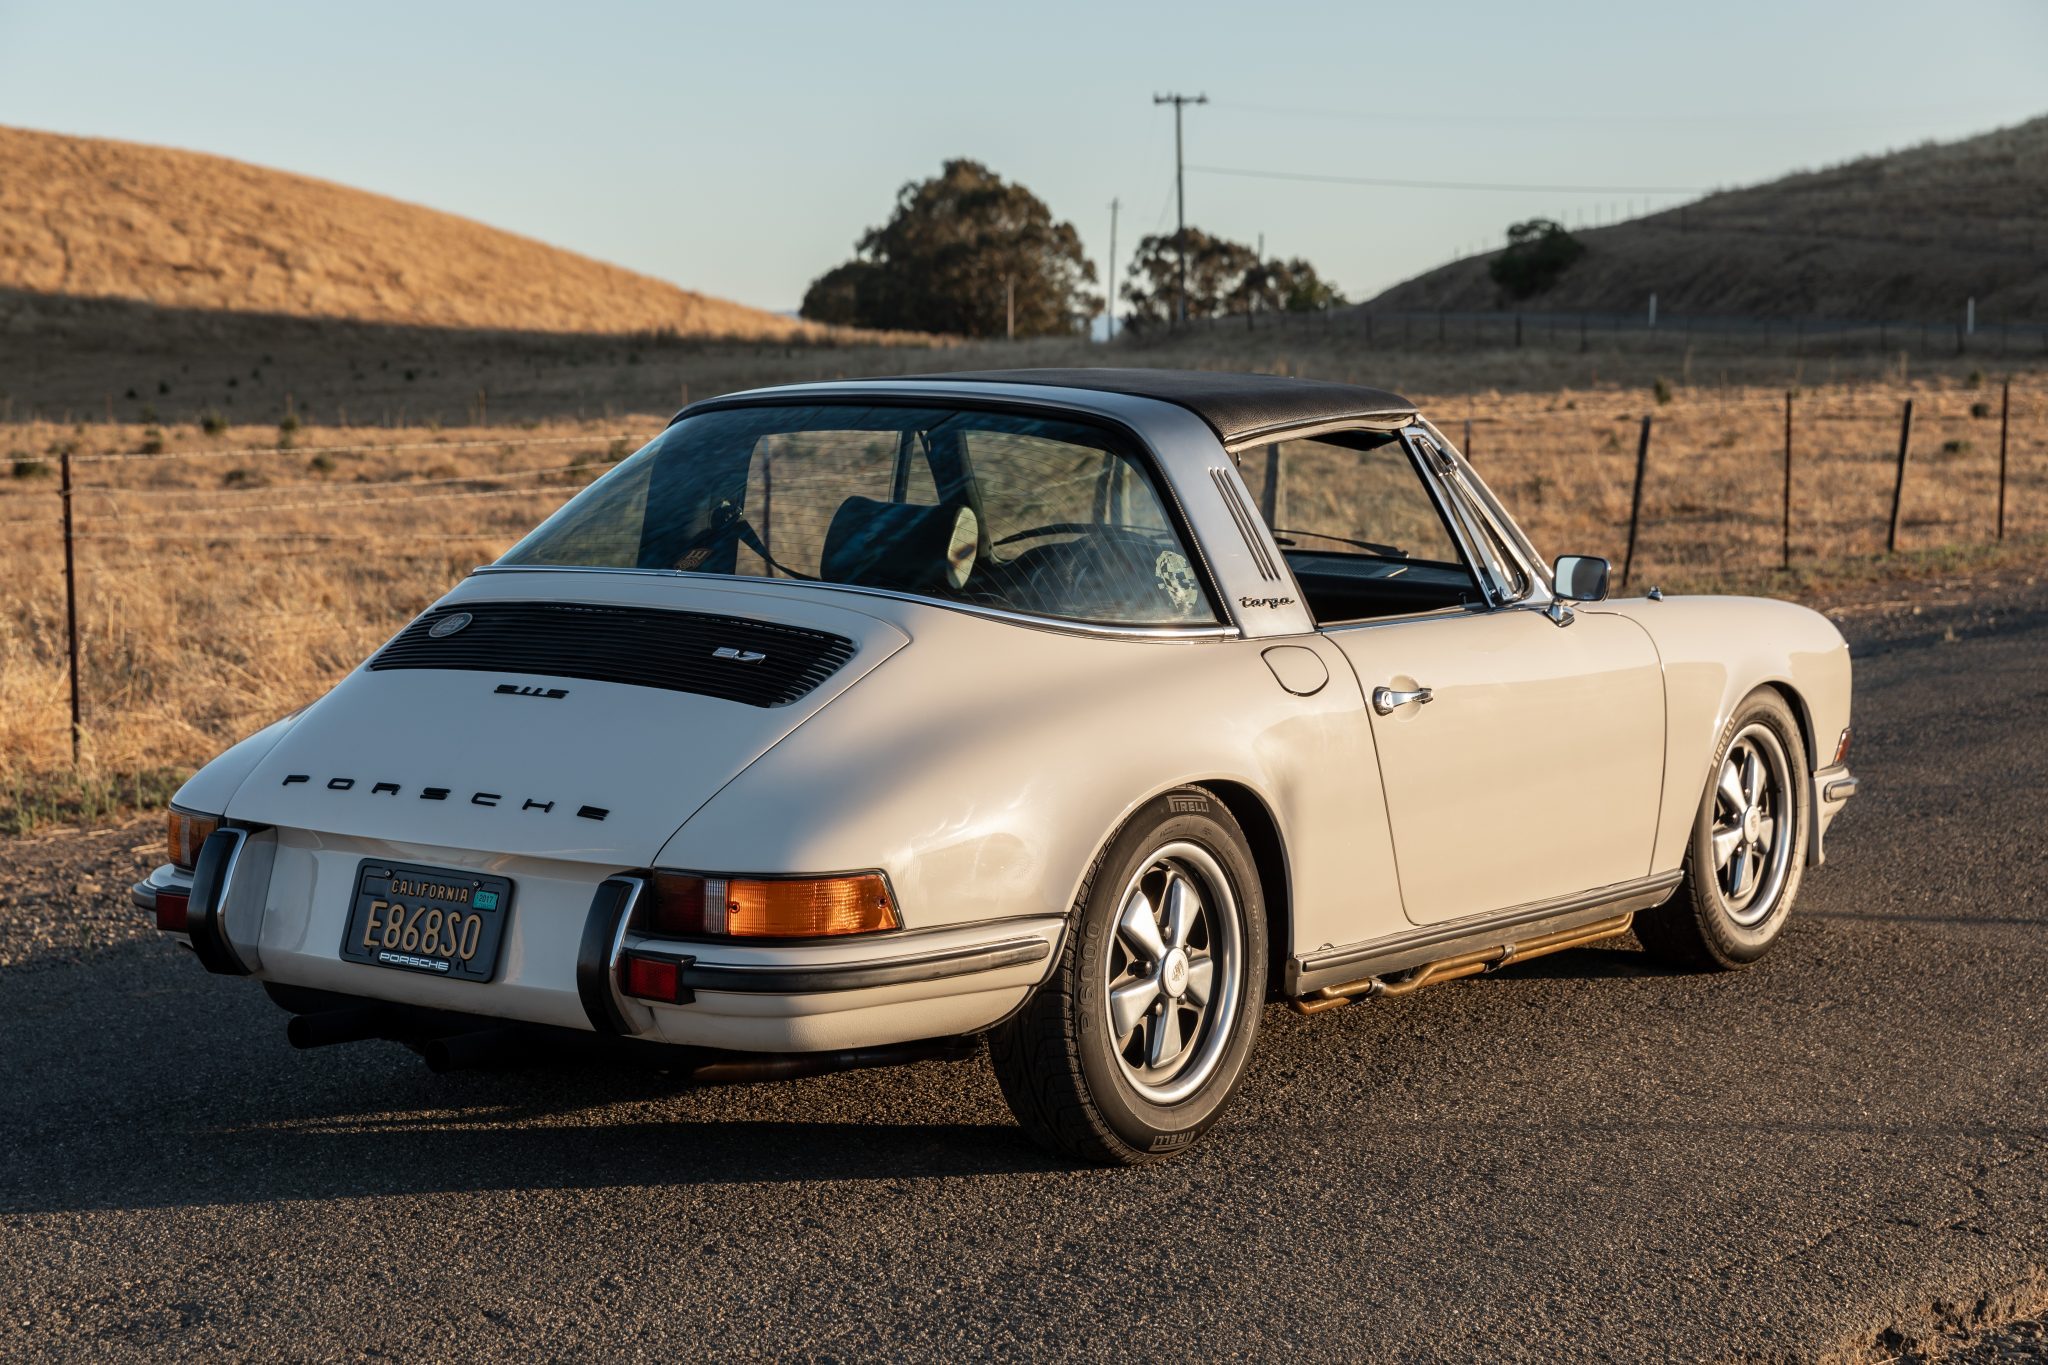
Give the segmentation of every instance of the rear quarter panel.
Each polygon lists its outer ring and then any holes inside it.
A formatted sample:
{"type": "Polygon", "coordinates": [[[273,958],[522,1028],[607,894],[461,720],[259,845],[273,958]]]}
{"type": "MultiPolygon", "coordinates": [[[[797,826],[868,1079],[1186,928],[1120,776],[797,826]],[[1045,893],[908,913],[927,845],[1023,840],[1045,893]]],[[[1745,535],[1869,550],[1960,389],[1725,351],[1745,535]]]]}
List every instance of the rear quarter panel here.
{"type": "Polygon", "coordinates": [[[1257,795],[1273,816],[1286,848],[1295,944],[1349,942],[1367,932],[1357,917],[1377,913],[1400,925],[1398,901],[1373,903],[1359,888],[1392,885],[1392,854],[1377,770],[1355,680],[1335,649],[1313,635],[1292,641],[1323,655],[1330,682],[1310,698],[1285,691],[1261,655],[1272,642],[1234,639],[1159,641],[1081,637],[927,608],[897,617],[914,641],[747,769],[685,824],[659,855],[660,866],[700,870],[828,872],[880,867],[890,875],[908,929],[1067,912],[1095,855],[1133,810],[1163,791],[1188,783],[1234,781],[1257,795]]]}

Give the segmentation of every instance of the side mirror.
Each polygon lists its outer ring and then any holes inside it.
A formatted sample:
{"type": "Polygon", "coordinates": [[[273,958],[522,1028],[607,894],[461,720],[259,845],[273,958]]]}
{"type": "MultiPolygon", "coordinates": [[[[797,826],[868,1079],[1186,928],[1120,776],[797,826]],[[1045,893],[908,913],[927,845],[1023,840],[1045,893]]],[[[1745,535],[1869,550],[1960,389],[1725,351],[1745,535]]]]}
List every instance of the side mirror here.
{"type": "Polygon", "coordinates": [[[1607,596],[1611,566],[1607,559],[1587,556],[1560,556],[1555,563],[1554,595],[1561,600],[1576,602],[1599,602],[1607,596]]]}

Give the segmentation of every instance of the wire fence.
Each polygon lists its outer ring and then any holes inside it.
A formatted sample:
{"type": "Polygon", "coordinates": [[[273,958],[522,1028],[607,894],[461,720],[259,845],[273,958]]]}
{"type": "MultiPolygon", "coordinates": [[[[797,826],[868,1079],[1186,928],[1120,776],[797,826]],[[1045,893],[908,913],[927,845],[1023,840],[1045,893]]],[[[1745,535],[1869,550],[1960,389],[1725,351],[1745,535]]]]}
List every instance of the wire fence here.
{"type": "MultiPolygon", "coordinates": [[[[80,627],[81,603],[98,603],[109,587],[184,573],[184,612],[210,611],[213,631],[330,639],[351,648],[379,628],[387,607],[356,605],[349,633],[338,628],[353,586],[373,572],[404,583],[406,593],[439,591],[444,575],[492,556],[644,438],[636,432],[568,436],[338,443],[273,450],[231,449],[72,451],[65,442],[45,459],[56,466],[58,488],[10,487],[0,499],[0,555],[12,559],[11,590],[26,604],[60,586],[71,761],[80,762],[89,685],[111,711],[134,691],[128,672],[181,669],[174,651],[145,666],[125,662],[110,634],[131,632],[156,600],[143,593],[104,603],[89,641],[80,627]],[[245,588],[261,566],[302,576],[266,590],[289,601],[326,583],[328,616],[289,605],[266,611],[263,593],[236,592],[232,609],[197,601],[239,574],[245,588]],[[232,455],[283,481],[248,485],[165,483],[155,471],[232,455]],[[510,457],[581,446],[572,460],[416,476],[413,460],[462,452],[510,457]],[[268,456],[353,456],[361,462],[353,482],[313,477],[304,460],[261,466],[268,456]]],[[[1782,570],[1843,551],[1886,553],[1973,538],[1997,540],[2048,509],[2048,469],[2042,462],[2048,403],[2005,382],[1964,394],[1736,392],[1630,414],[1613,395],[1583,394],[1584,411],[1536,395],[1436,417],[1543,543],[1569,548],[1609,545],[1626,586],[1646,559],[1782,570]]],[[[46,597],[37,631],[58,629],[46,597]]]]}
{"type": "MultiPolygon", "coordinates": [[[[80,580],[161,569],[168,560],[208,547],[230,547],[234,566],[328,555],[336,543],[365,541],[363,527],[286,526],[278,514],[318,512],[323,520],[458,502],[563,500],[645,436],[606,433],[546,437],[334,443],[261,449],[209,447],[179,450],[157,448],[79,452],[66,440],[42,456],[17,455],[12,462],[15,476],[54,465],[59,477],[56,489],[10,489],[6,502],[48,500],[45,511],[0,517],[0,550],[29,548],[39,536],[54,537],[61,560],[64,596],[64,630],[72,763],[79,764],[84,736],[80,580]],[[79,480],[80,466],[110,469],[232,457],[254,465],[276,456],[311,457],[315,469],[330,468],[333,457],[383,458],[489,451],[494,454],[581,445],[585,452],[569,463],[418,478],[406,473],[336,485],[299,477],[281,486],[143,487],[79,480]],[[146,547],[157,553],[117,557],[100,554],[146,547]],[[550,480],[527,487],[493,486],[550,480]]],[[[443,558],[458,544],[483,547],[505,539],[499,526],[412,533],[401,547],[378,543],[373,550],[380,562],[443,558]]]]}
{"type": "Polygon", "coordinates": [[[1236,330],[1339,334],[1358,346],[1435,346],[1447,349],[1511,349],[1540,346],[1588,351],[1615,345],[1633,350],[1735,349],[1802,355],[1895,354],[1901,350],[1925,355],[1976,356],[1992,360],[2048,355],[2048,323],[1980,321],[1960,316],[1955,321],[1842,319],[1825,317],[1764,318],[1658,314],[1652,300],[1639,311],[1388,310],[1357,306],[1301,311],[1239,311],[1190,320],[1189,327],[1214,333],[1236,330]]]}

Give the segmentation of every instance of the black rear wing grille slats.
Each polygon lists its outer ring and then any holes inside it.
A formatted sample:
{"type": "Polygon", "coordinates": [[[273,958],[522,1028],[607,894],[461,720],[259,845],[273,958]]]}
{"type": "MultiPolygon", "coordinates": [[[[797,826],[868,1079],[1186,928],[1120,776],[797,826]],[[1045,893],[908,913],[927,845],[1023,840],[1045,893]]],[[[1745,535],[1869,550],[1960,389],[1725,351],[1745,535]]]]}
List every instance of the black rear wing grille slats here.
{"type": "Polygon", "coordinates": [[[760,707],[784,706],[808,694],[846,663],[856,650],[853,640],[825,632],[738,617],[677,610],[539,602],[479,602],[438,607],[417,618],[368,662],[369,670],[425,669],[521,674],[625,684],[709,696],[760,707]],[[443,623],[461,615],[470,620],[451,631],[443,623]]]}

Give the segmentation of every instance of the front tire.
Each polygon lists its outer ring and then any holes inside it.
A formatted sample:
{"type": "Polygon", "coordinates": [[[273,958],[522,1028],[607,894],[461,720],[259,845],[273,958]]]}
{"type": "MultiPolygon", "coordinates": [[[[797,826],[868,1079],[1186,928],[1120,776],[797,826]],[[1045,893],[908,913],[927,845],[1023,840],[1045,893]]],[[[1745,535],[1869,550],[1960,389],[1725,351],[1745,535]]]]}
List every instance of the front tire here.
{"type": "Polygon", "coordinates": [[[1682,882],[1668,903],[1636,917],[1636,937],[1652,955],[1677,966],[1734,971],[1760,959],[1782,933],[1798,891],[1810,841],[1812,817],[1808,759],[1798,725],[1781,693],[1766,687],[1745,698],[1724,729],[1690,837],[1682,882]]]}
{"type": "Polygon", "coordinates": [[[990,1037],[995,1076],[1015,1116],[1036,1142],[1074,1160],[1103,1165],[1136,1164],[1184,1149],[1217,1120],[1238,1084],[1255,1040],[1267,977],[1265,910],[1255,866],[1242,830],[1225,806],[1209,792],[1191,786],[1148,802],[1111,840],[1085,882],[1054,973],[1020,1012],[990,1037]]]}

